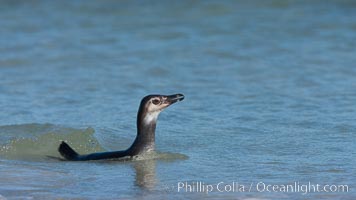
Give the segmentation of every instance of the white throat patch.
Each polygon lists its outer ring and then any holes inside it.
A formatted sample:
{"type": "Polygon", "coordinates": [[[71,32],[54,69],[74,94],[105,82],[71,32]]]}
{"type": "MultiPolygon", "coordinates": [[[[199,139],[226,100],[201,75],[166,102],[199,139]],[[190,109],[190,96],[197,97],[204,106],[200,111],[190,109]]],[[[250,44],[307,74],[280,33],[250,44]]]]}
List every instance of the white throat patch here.
{"type": "Polygon", "coordinates": [[[147,124],[149,124],[153,122],[153,121],[157,121],[158,116],[161,111],[160,110],[156,110],[158,111],[151,112],[146,115],[144,119],[144,123],[147,124]]]}

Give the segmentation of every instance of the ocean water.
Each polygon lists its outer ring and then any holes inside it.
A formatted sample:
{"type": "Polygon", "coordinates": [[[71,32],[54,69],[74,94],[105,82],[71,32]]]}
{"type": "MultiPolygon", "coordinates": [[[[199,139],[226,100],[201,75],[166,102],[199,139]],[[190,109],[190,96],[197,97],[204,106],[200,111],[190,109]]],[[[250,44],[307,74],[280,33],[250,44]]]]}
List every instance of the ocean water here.
{"type": "Polygon", "coordinates": [[[0,199],[246,199],[356,199],[356,2],[351,0],[301,1],[272,0],[268,1],[30,1],[1,1],[0,14],[0,199]],[[145,159],[124,162],[112,161],[68,162],[47,157],[61,157],[56,150],[61,141],[65,140],[81,153],[124,149],[131,145],[136,133],[136,114],[141,97],[153,93],[166,94],[183,93],[186,99],[166,109],[159,117],[156,133],[156,155],[145,159]],[[329,185],[324,191],[314,191],[317,184],[323,187],[329,185]],[[347,185],[348,191],[341,191],[341,185],[347,185]],[[290,187],[288,191],[282,190],[283,186],[290,187]],[[274,184],[280,189],[273,191],[274,184]]]}

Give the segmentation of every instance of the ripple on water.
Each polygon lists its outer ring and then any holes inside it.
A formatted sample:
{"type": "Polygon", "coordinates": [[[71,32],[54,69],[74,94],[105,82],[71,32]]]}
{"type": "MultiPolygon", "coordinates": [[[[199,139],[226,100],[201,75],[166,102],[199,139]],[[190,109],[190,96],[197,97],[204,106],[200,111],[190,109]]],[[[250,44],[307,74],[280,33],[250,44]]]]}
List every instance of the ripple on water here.
{"type": "Polygon", "coordinates": [[[0,157],[8,159],[33,160],[40,160],[47,159],[47,156],[61,157],[60,156],[57,149],[61,141],[65,141],[67,142],[80,153],[89,153],[103,150],[94,136],[94,131],[92,128],[80,129],[71,128],[48,124],[21,124],[17,125],[0,126],[0,133],[5,136],[7,135],[7,140],[2,140],[0,145],[0,157]]]}

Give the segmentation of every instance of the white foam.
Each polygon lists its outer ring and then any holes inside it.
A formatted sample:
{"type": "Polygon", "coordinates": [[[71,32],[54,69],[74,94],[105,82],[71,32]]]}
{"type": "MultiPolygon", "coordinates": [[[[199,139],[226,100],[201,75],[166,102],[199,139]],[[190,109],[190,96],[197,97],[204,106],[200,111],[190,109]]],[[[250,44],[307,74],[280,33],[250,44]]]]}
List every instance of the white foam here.
{"type": "Polygon", "coordinates": [[[0,194],[0,200],[7,200],[5,197],[0,194]]]}

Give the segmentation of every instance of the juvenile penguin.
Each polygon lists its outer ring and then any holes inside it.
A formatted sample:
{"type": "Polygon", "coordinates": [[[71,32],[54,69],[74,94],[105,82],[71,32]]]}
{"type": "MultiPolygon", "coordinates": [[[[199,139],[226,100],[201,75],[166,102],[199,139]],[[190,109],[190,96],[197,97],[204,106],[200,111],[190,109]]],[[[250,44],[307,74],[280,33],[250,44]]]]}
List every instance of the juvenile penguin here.
{"type": "Polygon", "coordinates": [[[129,156],[130,157],[142,154],[146,152],[153,151],[155,147],[155,132],[157,120],[158,116],[162,110],[175,103],[184,99],[184,95],[180,94],[176,94],[172,95],[149,95],[143,98],[141,101],[137,116],[137,134],[136,138],[133,143],[128,149],[120,151],[105,152],[101,152],[83,155],[79,154],[71,148],[68,144],[63,141],[60,145],[58,149],[59,153],[67,160],[74,161],[99,160],[104,159],[113,159],[125,157],[129,156]]]}

